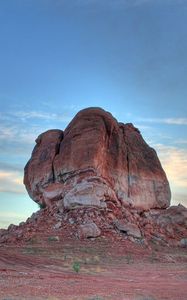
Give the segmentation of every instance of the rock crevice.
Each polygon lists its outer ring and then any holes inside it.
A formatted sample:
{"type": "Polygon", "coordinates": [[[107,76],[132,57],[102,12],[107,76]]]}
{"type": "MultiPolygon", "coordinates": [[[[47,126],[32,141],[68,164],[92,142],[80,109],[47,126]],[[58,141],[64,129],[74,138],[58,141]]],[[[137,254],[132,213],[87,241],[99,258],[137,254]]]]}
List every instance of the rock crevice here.
{"type": "Polygon", "coordinates": [[[56,178],[55,173],[54,162],[57,155],[59,155],[60,151],[60,146],[62,141],[64,137],[64,134],[63,131],[59,140],[59,142],[57,142],[55,149],[55,153],[53,158],[52,161],[52,169],[53,181],[55,184],[56,178]]]}
{"type": "Polygon", "coordinates": [[[129,150],[128,141],[125,131],[125,126],[123,123],[121,126],[123,134],[123,138],[125,146],[126,154],[126,164],[127,168],[126,166],[127,170],[127,197],[130,198],[130,171],[129,150]]]}

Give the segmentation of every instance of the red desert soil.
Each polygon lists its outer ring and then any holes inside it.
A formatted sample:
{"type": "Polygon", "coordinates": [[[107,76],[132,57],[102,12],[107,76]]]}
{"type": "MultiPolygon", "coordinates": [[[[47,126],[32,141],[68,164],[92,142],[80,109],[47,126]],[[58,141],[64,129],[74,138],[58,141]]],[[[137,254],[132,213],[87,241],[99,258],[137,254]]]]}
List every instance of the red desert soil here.
{"type": "Polygon", "coordinates": [[[57,299],[72,300],[138,300],[187,300],[187,254],[186,249],[162,247],[154,244],[147,248],[143,245],[138,245],[127,240],[117,239],[110,236],[101,237],[94,240],[81,241],[76,239],[65,236],[58,238],[54,236],[50,236],[41,235],[26,242],[15,245],[5,244],[0,244],[0,299],[8,300],[23,299],[44,299],[53,300],[57,299]],[[74,271],[75,262],[78,267],[78,272],[74,271]]]}

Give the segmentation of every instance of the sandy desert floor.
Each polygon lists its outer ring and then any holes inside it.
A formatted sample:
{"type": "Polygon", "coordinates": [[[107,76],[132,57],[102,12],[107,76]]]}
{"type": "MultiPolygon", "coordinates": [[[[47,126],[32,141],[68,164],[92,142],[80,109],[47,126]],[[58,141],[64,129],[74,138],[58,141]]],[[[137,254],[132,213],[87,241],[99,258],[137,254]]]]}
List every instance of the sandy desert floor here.
{"type": "Polygon", "coordinates": [[[129,241],[114,240],[109,237],[101,237],[95,240],[80,241],[72,238],[56,239],[56,237],[33,238],[29,241],[18,245],[0,245],[0,299],[8,300],[21,299],[44,299],[53,300],[57,299],[72,300],[163,300],[187,300],[187,250],[176,248],[163,248],[153,244],[149,248],[142,245],[138,245],[129,241]]]}

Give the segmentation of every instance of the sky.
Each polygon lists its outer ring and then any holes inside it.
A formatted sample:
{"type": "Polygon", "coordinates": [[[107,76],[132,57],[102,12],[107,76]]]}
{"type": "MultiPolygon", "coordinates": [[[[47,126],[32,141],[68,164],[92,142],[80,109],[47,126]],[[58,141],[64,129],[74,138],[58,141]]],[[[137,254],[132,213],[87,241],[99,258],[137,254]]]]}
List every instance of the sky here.
{"type": "Polygon", "coordinates": [[[17,224],[27,219],[38,207],[29,197],[23,184],[23,169],[29,159],[37,137],[41,133],[49,129],[55,128],[64,129],[76,113],[81,109],[92,106],[99,106],[109,111],[121,122],[126,123],[130,122],[139,128],[144,138],[149,145],[156,149],[171,186],[173,205],[181,203],[187,207],[187,0],[0,0],[0,227],[5,228],[11,223],[17,224]]]}

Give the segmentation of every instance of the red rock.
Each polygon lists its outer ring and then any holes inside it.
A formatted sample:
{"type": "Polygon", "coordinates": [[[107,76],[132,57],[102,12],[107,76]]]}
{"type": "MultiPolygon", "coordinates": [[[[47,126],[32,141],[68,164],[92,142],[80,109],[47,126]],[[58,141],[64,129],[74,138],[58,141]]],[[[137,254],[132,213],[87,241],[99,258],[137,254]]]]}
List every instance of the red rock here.
{"type": "Polygon", "coordinates": [[[167,227],[168,225],[172,226],[176,226],[178,225],[182,226],[187,229],[187,208],[179,204],[178,206],[172,206],[167,209],[168,210],[159,211],[159,216],[156,217],[156,222],[159,226],[163,227],[167,227]]]}
{"type": "Polygon", "coordinates": [[[114,203],[116,207],[132,205],[130,206],[144,210],[152,208],[165,208],[169,206],[170,200],[170,190],[168,182],[155,151],[146,144],[139,131],[131,124],[126,124],[118,123],[111,114],[99,108],[89,108],[81,111],[75,116],[64,132],[60,130],[51,130],[42,134],[37,138],[35,147],[30,160],[25,168],[24,182],[29,194],[34,201],[50,206],[55,202],[61,202],[66,209],[70,209],[80,206],[94,206],[102,208],[106,208],[108,203],[114,203]]]}
{"type": "Polygon", "coordinates": [[[98,227],[94,222],[89,222],[91,223],[87,223],[79,226],[78,232],[78,236],[80,239],[85,238],[93,238],[97,237],[101,235],[101,231],[98,227]]]}
{"type": "Polygon", "coordinates": [[[55,182],[53,165],[53,161],[59,150],[60,144],[63,138],[63,131],[59,130],[50,130],[38,136],[36,140],[36,145],[34,149],[30,160],[25,167],[24,183],[28,192],[30,196],[33,200],[42,204],[47,202],[43,195],[45,187],[48,187],[50,184],[55,182]]]}
{"type": "Polygon", "coordinates": [[[137,225],[127,222],[129,223],[127,223],[122,220],[118,220],[114,221],[114,224],[118,231],[126,233],[129,236],[131,236],[135,238],[140,238],[142,237],[141,232],[137,225]]]}

